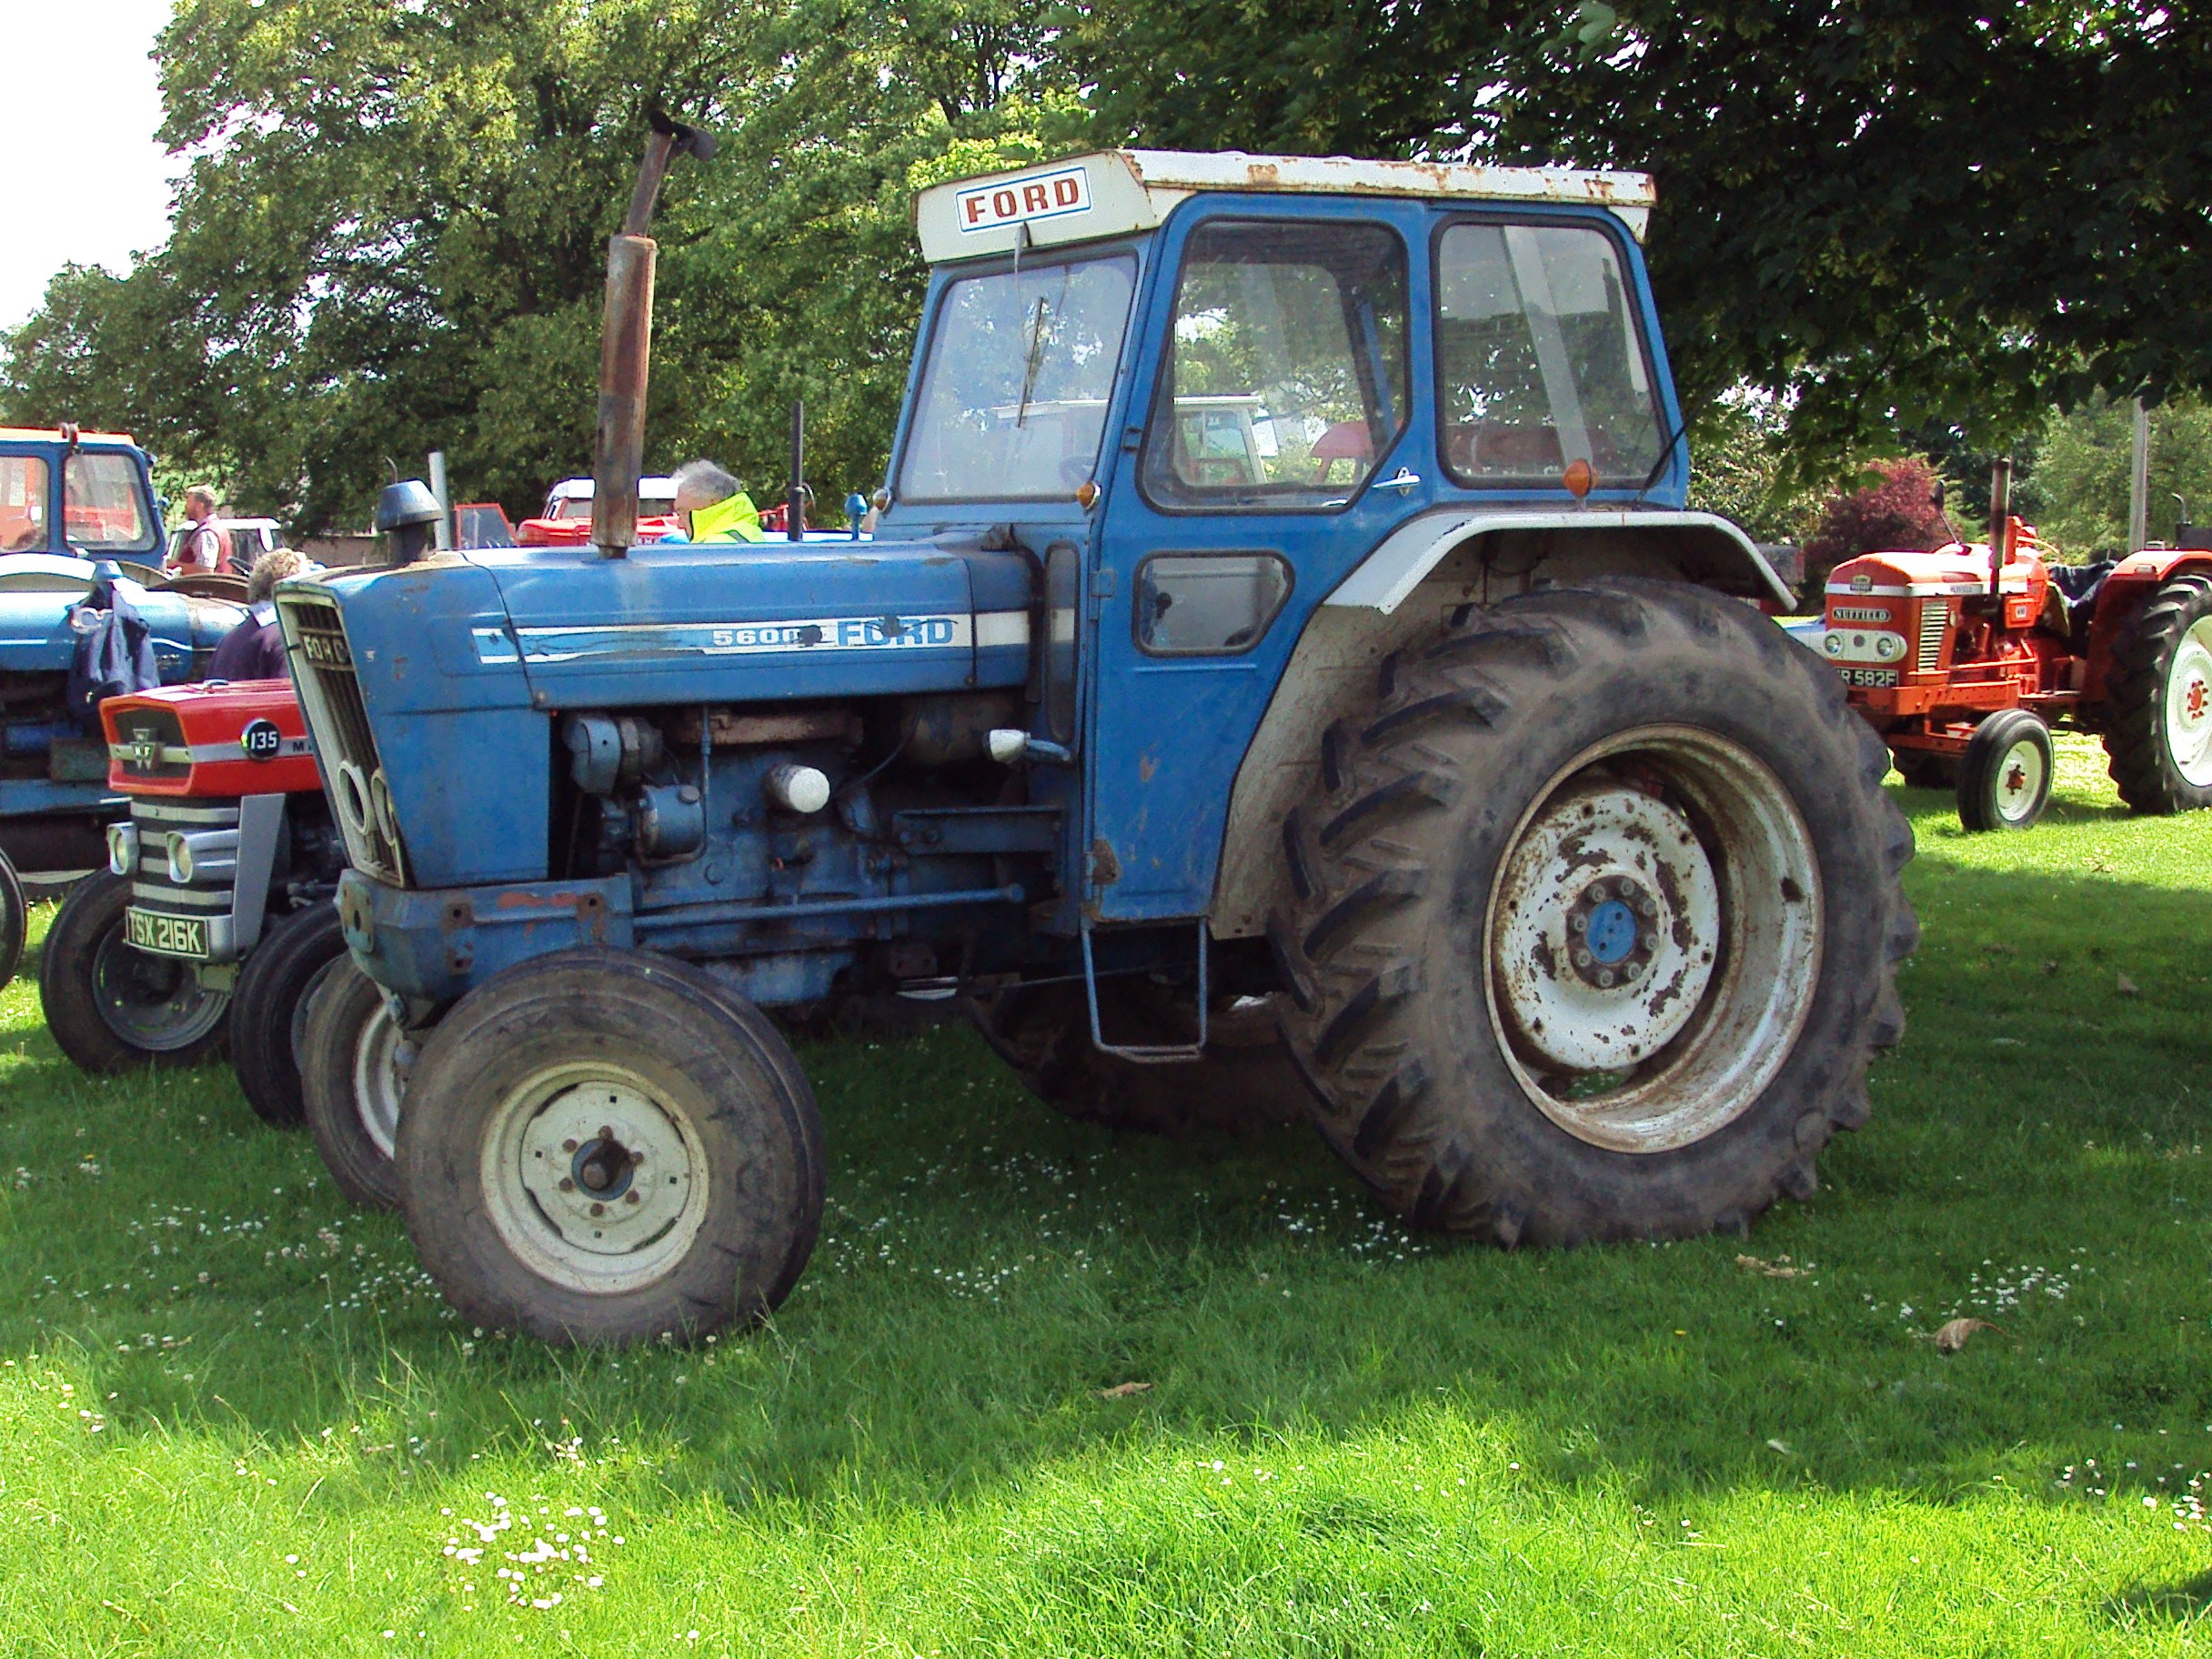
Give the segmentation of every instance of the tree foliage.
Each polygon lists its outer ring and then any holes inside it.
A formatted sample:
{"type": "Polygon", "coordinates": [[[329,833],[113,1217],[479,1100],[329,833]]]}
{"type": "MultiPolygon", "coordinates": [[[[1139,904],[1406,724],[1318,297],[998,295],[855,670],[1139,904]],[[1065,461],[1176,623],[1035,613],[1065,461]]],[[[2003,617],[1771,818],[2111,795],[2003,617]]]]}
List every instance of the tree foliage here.
{"type": "Polygon", "coordinates": [[[1937,476],[1925,459],[1908,457],[1874,463],[1867,468],[1868,481],[1853,489],[1836,492],[1825,502],[1814,532],[1805,545],[1807,586],[1815,592],[1835,565],[1864,553],[1886,550],[1928,550],[1951,541],[1953,529],[1934,502],[1937,476]]]}

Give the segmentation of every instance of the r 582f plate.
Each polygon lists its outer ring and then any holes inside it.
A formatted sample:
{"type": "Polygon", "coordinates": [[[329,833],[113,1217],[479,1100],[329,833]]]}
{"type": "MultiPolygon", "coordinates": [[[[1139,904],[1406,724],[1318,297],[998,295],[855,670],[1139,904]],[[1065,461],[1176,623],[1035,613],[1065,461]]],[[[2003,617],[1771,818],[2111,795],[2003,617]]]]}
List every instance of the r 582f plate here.
{"type": "Polygon", "coordinates": [[[176,916],[130,907],[126,912],[127,938],[131,947],[154,953],[203,959],[208,955],[205,919],[176,916]]]}
{"type": "Polygon", "coordinates": [[[1864,668],[1844,668],[1838,669],[1847,685],[1858,687],[1895,687],[1899,682],[1899,670],[1893,669],[1864,668]]]}

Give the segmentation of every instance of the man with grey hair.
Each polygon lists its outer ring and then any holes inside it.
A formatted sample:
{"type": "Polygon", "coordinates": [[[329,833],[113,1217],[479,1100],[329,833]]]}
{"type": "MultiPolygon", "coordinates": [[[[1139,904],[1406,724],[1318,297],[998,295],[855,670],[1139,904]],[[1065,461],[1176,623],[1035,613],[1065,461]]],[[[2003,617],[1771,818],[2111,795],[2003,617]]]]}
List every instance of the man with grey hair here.
{"type": "Polygon", "coordinates": [[[215,491],[206,485],[196,485],[185,494],[185,512],[190,527],[179,534],[164,568],[170,573],[229,572],[231,566],[223,532],[212,522],[219,505],[215,491]]]}
{"type": "Polygon", "coordinates": [[[681,536],[667,538],[699,543],[759,542],[767,539],[759,523],[760,512],[736,477],[714,462],[702,458],[685,463],[673,473],[676,513],[683,528],[681,536]]]}
{"type": "Polygon", "coordinates": [[[279,580],[309,572],[313,568],[304,554],[286,547],[268,550],[256,563],[248,578],[248,615],[220,641],[209,665],[207,679],[230,680],[278,679],[288,678],[285,645],[276,621],[272,590],[279,580]]]}

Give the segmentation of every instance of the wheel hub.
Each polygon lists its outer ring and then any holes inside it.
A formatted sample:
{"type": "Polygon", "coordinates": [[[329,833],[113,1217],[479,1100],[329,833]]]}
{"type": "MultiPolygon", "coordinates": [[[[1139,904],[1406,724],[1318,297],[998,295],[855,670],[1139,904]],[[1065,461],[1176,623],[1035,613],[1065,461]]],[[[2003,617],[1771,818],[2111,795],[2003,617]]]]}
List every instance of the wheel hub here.
{"type": "Polygon", "coordinates": [[[516,1167],[513,1171],[539,1248],[566,1263],[571,1277],[597,1277],[603,1270],[635,1267],[688,1218],[693,1227],[694,1160],[681,1130],[642,1088],[624,1078],[576,1081],[551,1093],[529,1118],[514,1144],[516,1167]]]}
{"type": "Polygon", "coordinates": [[[1684,815],[1664,800],[1631,784],[1604,779],[1561,791],[1533,820],[1510,861],[1501,887],[1493,966],[1515,1043],[1539,1066],[1576,1072],[1629,1068],[1649,1058],[1682,1031],[1695,1010],[1721,951],[1720,893],[1711,860],[1684,815]]]}

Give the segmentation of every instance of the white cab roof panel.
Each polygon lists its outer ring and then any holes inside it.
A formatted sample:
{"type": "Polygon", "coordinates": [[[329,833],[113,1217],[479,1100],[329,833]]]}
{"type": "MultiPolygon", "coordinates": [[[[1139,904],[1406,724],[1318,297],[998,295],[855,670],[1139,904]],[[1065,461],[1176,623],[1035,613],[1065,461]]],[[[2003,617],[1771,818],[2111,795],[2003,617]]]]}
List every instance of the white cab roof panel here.
{"type": "Polygon", "coordinates": [[[1202,191],[1272,192],[1411,197],[1481,202],[1576,204],[1608,207],[1640,241],[1656,195],[1648,174],[1451,163],[1128,149],[1101,152],[1017,170],[941,183],[920,192],[914,208],[924,256],[932,264],[1010,251],[1019,246],[1046,247],[1151,230],[1188,196],[1202,191]]]}

